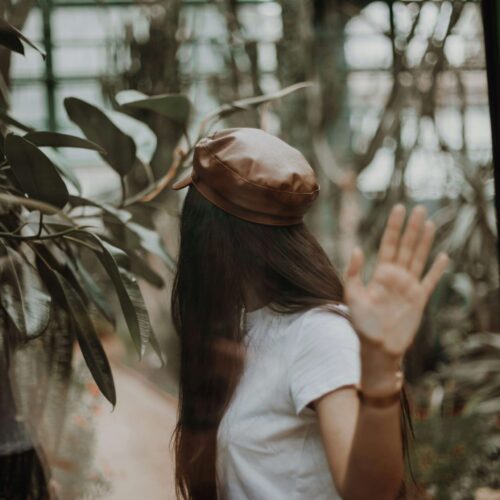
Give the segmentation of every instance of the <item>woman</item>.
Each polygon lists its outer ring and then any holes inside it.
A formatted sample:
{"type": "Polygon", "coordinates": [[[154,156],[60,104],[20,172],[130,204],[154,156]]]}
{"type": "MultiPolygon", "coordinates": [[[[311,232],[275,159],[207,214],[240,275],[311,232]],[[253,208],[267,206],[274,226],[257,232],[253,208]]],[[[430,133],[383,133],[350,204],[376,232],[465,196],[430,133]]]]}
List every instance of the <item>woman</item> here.
{"type": "Polygon", "coordinates": [[[384,232],[373,277],[366,286],[362,282],[363,252],[355,248],[343,282],[326,255],[301,219],[320,192],[312,169],[299,152],[276,137],[254,128],[221,130],[196,144],[192,173],[172,186],[175,190],[189,186],[182,210],[178,266],[172,293],[172,316],[181,341],[180,393],[178,422],[175,433],[177,494],[184,499],[254,499],[258,500],[303,499],[394,499],[402,491],[406,424],[401,407],[402,382],[401,363],[421,321],[423,309],[447,265],[447,254],[440,254],[422,278],[422,273],[433,240],[434,228],[422,205],[415,207],[401,236],[406,211],[400,203],[393,208],[384,232]]]}

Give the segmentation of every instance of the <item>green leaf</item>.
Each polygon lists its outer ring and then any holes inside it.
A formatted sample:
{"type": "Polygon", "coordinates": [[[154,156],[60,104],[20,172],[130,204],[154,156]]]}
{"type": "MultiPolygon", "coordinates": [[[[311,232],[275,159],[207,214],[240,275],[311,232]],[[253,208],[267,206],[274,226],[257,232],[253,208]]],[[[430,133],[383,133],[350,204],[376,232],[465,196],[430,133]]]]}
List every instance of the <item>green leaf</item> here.
{"type": "Polygon", "coordinates": [[[97,235],[81,231],[76,234],[84,240],[90,240],[93,244],[97,243],[101,250],[94,253],[98,257],[106,272],[112,281],[115,288],[126,323],[135,346],[140,356],[144,354],[145,347],[149,340],[152,329],[149,317],[140,288],[134,275],[128,270],[129,266],[129,259],[125,252],[118,248],[101,240],[97,235]]]}
{"type": "Polygon", "coordinates": [[[86,306],[78,295],[62,275],[56,271],[51,269],[64,295],[68,309],[75,323],[77,339],[83,356],[88,367],[97,385],[103,394],[114,407],[116,403],[116,393],[111,368],[105,352],[98,337],[92,322],[86,313],[86,306]]]}
{"type": "Polygon", "coordinates": [[[24,46],[22,42],[26,43],[37,51],[45,58],[46,56],[44,52],[20,31],[2,18],[0,18],[0,44],[10,49],[11,50],[24,55],[24,46]]]}
{"type": "Polygon", "coordinates": [[[187,124],[191,109],[191,103],[188,97],[182,94],[166,94],[149,97],[136,91],[130,90],[126,90],[117,94],[115,98],[119,105],[125,108],[131,108],[142,109],[152,111],[168,118],[182,125],[187,124]]]}
{"type": "Polygon", "coordinates": [[[79,260],[73,264],[69,263],[70,267],[79,278],[88,298],[95,304],[101,313],[110,323],[114,323],[114,315],[113,310],[106,297],[102,289],[98,285],[91,274],[87,270],[79,260]]]}
{"type": "Polygon", "coordinates": [[[120,111],[110,110],[106,110],[107,117],[121,130],[126,134],[133,138],[136,148],[136,166],[144,168],[144,165],[149,165],[158,145],[158,137],[146,123],[130,115],[120,111]]]}
{"type": "Polygon", "coordinates": [[[244,111],[255,108],[261,105],[284,97],[299,90],[313,86],[313,83],[309,82],[301,82],[282,89],[277,92],[260,96],[242,99],[223,105],[219,108],[206,119],[206,121],[213,119],[220,119],[231,115],[239,111],[244,111]]]}
{"type": "Polygon", "coordinates": [[[157,355],[160,360],[161,364],[162,367],[166,365],[166,360],[164,356],[157,338],[156,335],[152,329],[150,337],[150,342],[151,346],[157,355]]]}
{"type": "Polygon", "coordinates": [[[117,127],[104,111],[93,105],[77,98],[72,97],[64,99],[64,106],[69,117],[82,131],[85,136],[91,141],[97,144],[106,151],[106,155],[101,154],[101,157],[122,177],[129,173],[136,164],[136,145],[133,139],[117,127]]]}
{"type": "Polygon", "coordinates": [[[69,198],[69,194],[66,186],[51,160],[33,144],[21,137],[13,134],[8,134],[5,141],[6,155],[11,167],[14,176],[25,193],[30,197],[50,204],[56,207],[61,208],[65,206],[69,198]]]}
{"type": "Polygon", "coordinates": [[[50,321],[51,307],[51,299],[37,271],[29,262],[25,261],[17,251],[0,242],[0,304],[12,321],[19,332],[23,334],[28,340],[39,336],[45,329],[50,321]]]}
{"type": "Polygon", "coordinates": [[[33,144],[39,147],[53,147],[57,148],[59,147],[76,148],[93,150],[103,154],[105,154],[105,150],[99,145],[86,139],[71,135],[59,133],[42,131],[34,131],[26,134],[24,138],[33,144]]]}
{"type": "Polygon", "coordinates": [[[77,189],[78,193],[82,193],[82,188],[78,178],[74,172],[72,166],[67,164],[66,160],[57,150],[53,149],[47,149],[45,153],[53,163],[62,176],[66,179],[77,189]]]}

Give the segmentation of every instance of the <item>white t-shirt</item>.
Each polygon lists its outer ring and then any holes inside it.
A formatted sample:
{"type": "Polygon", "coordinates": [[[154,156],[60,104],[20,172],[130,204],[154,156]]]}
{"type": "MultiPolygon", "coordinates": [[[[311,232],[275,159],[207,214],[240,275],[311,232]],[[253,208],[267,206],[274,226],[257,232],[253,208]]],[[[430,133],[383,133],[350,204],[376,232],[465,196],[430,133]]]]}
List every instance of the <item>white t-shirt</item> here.
{"type": "MultiPolygon", "coordinates": [[[[356,384],[360,382],[360,345],[358,336],[349,322],[343,317],[319,307],[290,315],[276,313],[266,306],[246,314],[248,348],[244,372],[230,405],[221,422],[217,438],[217,476],[220,484],[219,497],[225,500],[331,500],[340,499],[330,472],[315,411],[306,406],[309,402],[341,386],[356,384]]],[[[346,305],[340,305],[344,310],[349,311],[346,305]]]]}

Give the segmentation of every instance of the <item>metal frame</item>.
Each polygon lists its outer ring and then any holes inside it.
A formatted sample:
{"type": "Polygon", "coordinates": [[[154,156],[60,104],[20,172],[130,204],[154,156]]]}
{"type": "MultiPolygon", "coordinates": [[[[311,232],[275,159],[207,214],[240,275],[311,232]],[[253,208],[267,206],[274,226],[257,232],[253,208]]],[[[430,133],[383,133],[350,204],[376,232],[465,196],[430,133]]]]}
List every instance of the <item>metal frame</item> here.
{"type": "MultiPolygon", "coordinates": [[[[87,7],[101,8],[143,6],[154,5],[162,2],[162,0],[103,0],[99,1],[93,0],[38,0],[36,7],[40,9],[42,20],[43,31],[41,43],[47,54],[43,78],[29,77],[14,79],[13,83],[18,86],[35,82],[39,82],[44,84],[46,94],[47,118],[46,128],[54,131],[57,127],[56,104],[56,91],[57,83],[61,81],[94,81],[97,76],[69,76],[59,77],[55,74],[53,60],[53,50],[55,46],[52,35],[51,19],[53,11],[57,9],[63,9],[87,7]]],[[[183,0],[183,5],[203,7],[215,3],[208,0],[183,0]]],[[[255,5],[269,3],[277,0],[236,0],[240,5],[255,5]]],[[[428,2],[442,3],[442,0],[416,0],[419,3],[428,2]]],[[[465,3],[478,3],[480,0],[461,0],[465,3]]],[[[402,3],[411,3],[415,0],[398,0],[402,3]]],[[[385,0],[391,7],[395,0],[385,0]]],[[[461,68],[462,71],[467,71],[468,68],[461,68]]],[[[380,69],[381,72],[386,72],[386,69],[380,69]]],[[[474,70],[478,68],[469,68],[474,70]]],[[[392,15],[392,7],[390,10],[392,15]]]]}

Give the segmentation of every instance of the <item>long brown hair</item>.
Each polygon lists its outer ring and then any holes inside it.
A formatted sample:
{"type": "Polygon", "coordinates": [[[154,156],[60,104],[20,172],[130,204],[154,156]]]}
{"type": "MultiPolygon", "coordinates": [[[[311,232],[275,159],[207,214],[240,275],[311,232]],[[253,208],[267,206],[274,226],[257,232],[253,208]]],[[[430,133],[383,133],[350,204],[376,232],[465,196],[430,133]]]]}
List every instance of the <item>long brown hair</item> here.
{"type": "MultiPolygon", "coordinates": [[[[187,500],[217,500],[216,469],[216,443],[218,427],[239,381],[244,365],[244,352],[242,348],[245,331],[242,321],[245,289],[252,288],[274,310],[285,313],[294,312],[325,304],[343,303],[344,287],[341,279],[321,246],[303,223],[290,226],[270,226],[248,222],[227,213],[206,200],[190,185],[183,205],[180,228],[180,246],[177,269],[172,290],[171,306],[174,325],[180,337],[180,379],[178,421],[173,435],[175,446],[175,475],[177,496],[187,500]]],[[[405,396],[402,403],[403,452],[407,452],[408,430],[412,428],[405,396]]],[[[336,308],[332,311],[348,318],[346,314],[336,308]]]]}

